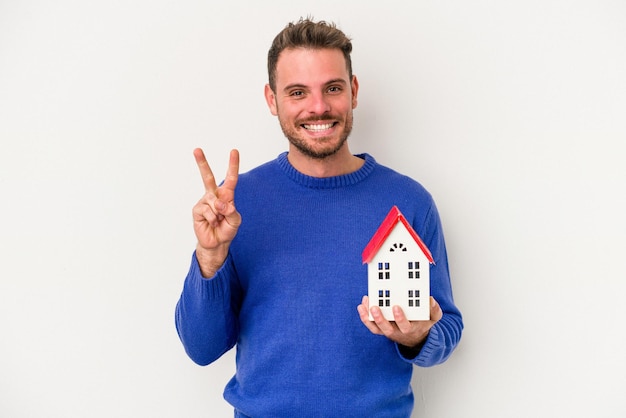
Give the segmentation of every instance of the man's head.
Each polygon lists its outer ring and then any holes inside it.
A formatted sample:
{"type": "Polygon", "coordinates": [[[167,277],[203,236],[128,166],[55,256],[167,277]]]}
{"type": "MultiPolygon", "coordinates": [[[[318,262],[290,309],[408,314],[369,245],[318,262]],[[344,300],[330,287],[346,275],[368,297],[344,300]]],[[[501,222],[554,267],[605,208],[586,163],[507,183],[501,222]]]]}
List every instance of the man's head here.
{"type": "Polygon", "coordinates": [[[350,40],[333,25],[323,22],[315,23],[309,20],[301,20],[297,23],[288,25],[275,39],[269,53],[268,66],[270,73],[270,80],[265,89],[265,98],[272,114],[278,117],[282,130],[290,142],[290,151],[318,160],[337,155],[350,156],[346,141],[352,129],[353,121],[353,110],[357,105],[358,82],[351,69],[350,52],[352,48],[350,40]]]}
{"type": "Polygon", "coordinates": [[[352,67],[351,58],[352,44],[350,39],[332,23],[328,23],[324,21],[315,22],[307,18],[308,19],[301,19],[295,23],[289,23],[274,39],[268,53],[268,69],[269,85],[274,92],[276,88],[276,67],[279,56],[285,49],[305,48],[306,49],[339,49],[343,54],[350,79],[352,76],[352,67]]]}

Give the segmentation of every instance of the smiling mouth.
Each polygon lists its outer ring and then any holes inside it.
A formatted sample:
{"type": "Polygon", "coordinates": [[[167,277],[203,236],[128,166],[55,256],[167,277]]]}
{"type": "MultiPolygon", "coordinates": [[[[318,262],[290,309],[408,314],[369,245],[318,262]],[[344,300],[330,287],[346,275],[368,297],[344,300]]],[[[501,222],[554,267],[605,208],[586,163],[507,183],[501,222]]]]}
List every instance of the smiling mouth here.
{"type": "Polygon", "coordinates": [[[314,132],[319,132],[330,129],[334,126],[336,122],[329,122],[331,123],[326,123],[320,124],[322,123],[314,124],[304,124],[300,126],[304,127],[307,130],[314,132]]]}

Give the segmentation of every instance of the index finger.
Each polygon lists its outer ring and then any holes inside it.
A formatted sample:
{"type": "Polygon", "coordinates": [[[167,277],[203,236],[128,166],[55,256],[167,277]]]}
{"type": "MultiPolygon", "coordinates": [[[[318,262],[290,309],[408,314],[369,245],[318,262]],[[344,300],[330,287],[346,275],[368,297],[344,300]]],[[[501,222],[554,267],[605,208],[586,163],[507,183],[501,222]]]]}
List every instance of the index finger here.
{"type": "Polygon", "coordinates": [[[206,191],[216,192],[217,187],[215,178],[209,165],[202,149],[196,148],[193,153],[202,178],[203,183],[206,191]]]}

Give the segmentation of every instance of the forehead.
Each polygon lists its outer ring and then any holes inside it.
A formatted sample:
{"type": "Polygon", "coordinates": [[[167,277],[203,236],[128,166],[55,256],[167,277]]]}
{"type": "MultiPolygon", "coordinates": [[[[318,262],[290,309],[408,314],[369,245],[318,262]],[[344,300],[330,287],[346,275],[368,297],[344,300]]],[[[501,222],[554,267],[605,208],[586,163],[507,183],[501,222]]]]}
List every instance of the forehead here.
{"type": "Polygon", "coordinates": [[[314,86],[319,84],[323,84],[331,80],[343,79],[349,84],[349,77],[346,62],[342,52],[338,49],[318,49],[297,48],[293,49],[287,49],[281,52],[278,59],[276,69],[276,83],[278,88],[286,85],[297,84],[314,86]]]}

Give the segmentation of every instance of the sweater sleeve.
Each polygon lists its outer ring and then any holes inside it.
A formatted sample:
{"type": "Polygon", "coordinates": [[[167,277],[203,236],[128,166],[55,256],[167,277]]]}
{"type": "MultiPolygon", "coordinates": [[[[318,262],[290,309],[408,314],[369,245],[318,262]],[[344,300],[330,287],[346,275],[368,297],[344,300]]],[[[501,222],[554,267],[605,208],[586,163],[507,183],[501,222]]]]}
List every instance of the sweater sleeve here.
{"type": "Polygon", "coordinates": [[[464,326],[461,313],[454,302],[448,264],[447,253],[440,219],[436,207],[433,203],[422,224],[420,234],[433,255],[435,262],[430,269],[430,282],[431,294],[439,304],[444,316],[432,327],[426,340],[417,355],[413,358],[403,355],[404,350],[397,346],[398,353],[404,360],[422,367],[430,367],[441,363],[448,359],[460,341],[462,332],[464,326]]]}
{"type": "Polygon", "coordinates": [[[238,324],[235,310],[237,305],[236,298],[241,293],[237,290],[236,281],[236,273],[230,255],[222,267],[213,278],[207,279],[202,276],[196,256],[194,251],[190,268],[184,283],[183,289],[175,310],[175,323],[178,334],[188,356],[196,363],[200,365],[207,365],[216,360],[235,345],[238,335],[238,324]]]}

